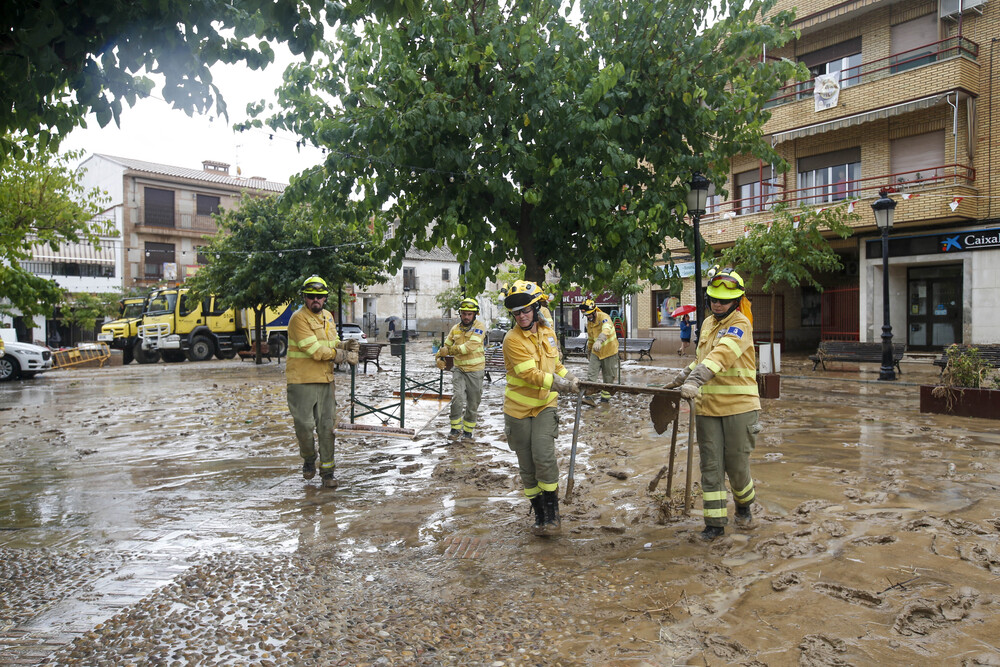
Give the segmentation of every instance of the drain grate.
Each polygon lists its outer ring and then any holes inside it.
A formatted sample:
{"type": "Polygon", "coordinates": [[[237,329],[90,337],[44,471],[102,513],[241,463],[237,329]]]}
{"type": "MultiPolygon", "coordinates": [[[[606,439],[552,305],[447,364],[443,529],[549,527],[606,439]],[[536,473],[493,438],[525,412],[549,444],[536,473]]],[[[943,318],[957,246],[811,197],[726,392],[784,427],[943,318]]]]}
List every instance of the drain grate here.
{"type": "Polygon", "coordinates": [[[445,545],[444,555],[446,558],[463,559],[474,559],[482,557],[489,546],[490,540],[486,538],[455,535],[451,535],[443,539],[441,544],[445,545]]]}

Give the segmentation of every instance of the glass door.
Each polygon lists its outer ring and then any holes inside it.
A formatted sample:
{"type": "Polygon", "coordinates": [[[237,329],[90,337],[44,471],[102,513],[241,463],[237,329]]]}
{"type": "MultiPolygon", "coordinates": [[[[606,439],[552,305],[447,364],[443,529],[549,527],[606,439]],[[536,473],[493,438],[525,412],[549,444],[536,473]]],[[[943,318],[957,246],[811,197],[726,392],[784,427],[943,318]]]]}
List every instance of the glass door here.
{"type": "Polygon", "coordinates": [[[954,343],[962,343],[963,295],[962,264],[929,267],[913,267],[909,269],[908,284],[907,344],[912,349],[939,349],[954,343]]]}

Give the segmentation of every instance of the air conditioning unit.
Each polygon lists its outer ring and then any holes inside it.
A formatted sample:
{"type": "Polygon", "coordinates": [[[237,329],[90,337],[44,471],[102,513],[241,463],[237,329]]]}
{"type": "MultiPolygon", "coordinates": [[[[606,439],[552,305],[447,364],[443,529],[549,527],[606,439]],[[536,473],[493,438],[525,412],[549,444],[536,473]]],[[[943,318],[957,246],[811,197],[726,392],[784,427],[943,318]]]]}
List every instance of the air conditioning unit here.
{"type": "Polygon", "coordinates": [[[973,11],[981,15],[983,12],[982,7],[986,4],[986,0],[939,0],[939,14],[940,18],[957,19],[960,12],[960,5],[962,14],[973,11]]]}

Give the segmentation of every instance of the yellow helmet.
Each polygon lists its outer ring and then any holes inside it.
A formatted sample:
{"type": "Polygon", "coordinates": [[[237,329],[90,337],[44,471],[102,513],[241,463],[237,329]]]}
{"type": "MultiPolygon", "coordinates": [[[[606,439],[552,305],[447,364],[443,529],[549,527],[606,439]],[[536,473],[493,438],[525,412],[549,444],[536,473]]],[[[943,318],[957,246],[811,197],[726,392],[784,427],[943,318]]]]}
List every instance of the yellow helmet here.
{"type": "Polygon", "coordinates": [[[478,313],[480,310],[478,303],[475,299],[471,298],[464,298],[461,302],[458,308],[459,312],[465,311],[469,311],[478,313]]]}
{"type": "Polygon", "coordinates": [[[745,292],[745,286],[744,281],[740,275],[732,268],[725,268],[718,271],[711,277],[706,291],[708,296],[717,299],[723,299],[728,300],[737,299],[743,296],[745,292]]]}
{"type": "Polygon", "coordinates": [[[329,295],[329,289],[325,280],[318,276],[311,276],[304,281],[301,292],[304,294],[319,295],[329,295]]]}
{"type": "Polygon", "coordinates": [[[504,300],[504,306],[510,311],[518,310],[537,303],[541,300],[543,293],[540,287],[535,283],[530,281],[518,280],[510,287],[504,300]]]}
{"type": "Polygon", "coordinates": [[[597,307],[593,299],[586,299],[580,304],[579,308],[585,315],[589,315],[593,313],[597,308],[597,307]]]}

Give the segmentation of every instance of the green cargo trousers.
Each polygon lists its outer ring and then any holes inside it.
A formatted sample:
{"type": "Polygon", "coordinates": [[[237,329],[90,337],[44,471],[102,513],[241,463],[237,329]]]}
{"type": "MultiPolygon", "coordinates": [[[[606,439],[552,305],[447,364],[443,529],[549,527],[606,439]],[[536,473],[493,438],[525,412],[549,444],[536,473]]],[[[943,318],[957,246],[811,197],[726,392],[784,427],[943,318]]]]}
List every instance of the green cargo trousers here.
{"type": "Polygon", "coordinates": [[[336,406],[333,383],[287,384],[287,398],[299,447],[300,456],[305,460],[313,460],[317,457],[314,442],[314,431],[318,433],[320,462],[319,467],[321,475],[334,469],[335,440],[334,433],[336,406]]]}
{"type": "MultiPolygon", "coordinates": [[[[597,382],[599,373],[602,382],[610,384],[617,383],[618,365],[619,361],[618,354],[614,354],[604,359],[599,359],[596,353],[591,352],[588,356],[588,365],[587,380],[590,382],[597,382]]],[[[610,399],[610,393],[602,390],[599,396],[603,399],[610,399]]]]}
{"type": "Polygon", "coordinates": [[[699,449],[704,520],[707,526],[725,526],[728,522],[725,477],[728,476],[736,506],[746,506],[751,505],[756,497],[749,464],[749,456],[755,446],[756,434],[761,430],[758,421],[759,411],[755,410],[739,414],[721,417],[696,416],[696,432],[699,449]]]}
{"type": "Polygon", "coordinates": [[[477,423],[477,415],[482,395],[482,388],[485,371],[464,371],[456,367],[452,372],[453,396],[450,406],[450,423],[452,429],[463,430],[467,433],[472,433],[477,423]]]}
{"type": "Polygon", "coordinates": [[[505,431],[509,448],[516,454],[525,495],[530,498],[537,496],[543,491],[555,491],[558,487],[559,472],[555,451],[555,442],[558,432],[558,418],[555,406],[543,409],[537,416],[519,419],[505,414],[505,431]]]}

